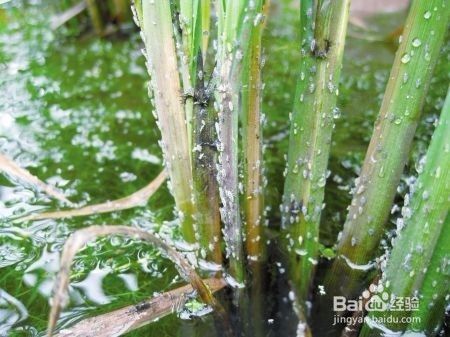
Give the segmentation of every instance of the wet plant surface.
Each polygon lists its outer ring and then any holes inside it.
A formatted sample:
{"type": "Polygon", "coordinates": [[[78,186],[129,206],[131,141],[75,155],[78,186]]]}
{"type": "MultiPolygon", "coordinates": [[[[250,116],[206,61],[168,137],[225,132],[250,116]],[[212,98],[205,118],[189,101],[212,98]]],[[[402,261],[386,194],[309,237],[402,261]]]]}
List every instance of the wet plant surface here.
{"type": "MultiPolygon", "coordinates": [[[[49,17],[58,10],[51,0],[25,2],[14,1],[0,7],[0,151],[45,181],[65,191],[70,200],[81,204],[96,203],[123,197],[143,187],[159,173],[162,167],[162,157],[158,142],[160,134],[156,126],[147,92],[148,76],[141,53],[142,44],[137,31],[132,30],[123,36],[114,35],[104,39],[82,34],[68,26],[54,31],[49,28],[49,17]]],[[[93,224],[113,224],[132,225],[177,239],[179,235],[172,211],[173,201],[166,187],[159,189],[145,207],[103,215],[97,215],[71,219],[19,222],[14,220],[37,210],[53,210],[59,207],[56,202],[11,177],[0,175],[0,336],[43,336],[49,310],[49,298],[63,243],[74,230],[93,224]]],[[[349,192],[360,169],[386,84],[396,45],[384,42],[373,42],[350,36],[347,40],[336,121],[329,168],[331,172],[326,188],[326,208],[322,216],[321,237],[323,256],[333,256],[332,246],[345,218],[345,209],[351,198],[349,192]]],[[[128,305],[183,284],[173,265],[152,248],[127,238],[113,237],[92,242],[76,256],[71,277],[71,305],[63,313],[61,328],[83,318],[128,305]]],[[[266,58],[263,73],[264,88],[263,111],[266,116],[264,128],[265,147],[264,162],[268,184],[264,192],[266,204],[270,206],[267,231],[271,240],[277,240],[280,216],[278,207],[283,189],[283,173],[288,142],[288,116],[292,108],[299,52],[296,40],[297,15],[282,5],[275,5],[263,42],[266,58]]],[[[400,186],[396,204],[402,205],[401,197],[417,175],[415,164],[425,152],[446,92],[449,74],[445,69],[447,51],[439,63],[428,95],[409,164],[400,186]]],[[[212,329],[209,316],[185,320],[172,315],[126,336],[161,335],[202,335],[202,329],[212,329]]],[[[267,321],[273,337],[281,331],[295,330],[295,321],[283,323],[276,313],[290,310],[287,293],[269,297],[267,321]]],[[[271,260],[273,288],[284,278],[283,255],[272,247],[277,260],[271,260]]],[[[395,14],[395,20],[381,16],[373,25],[389,32],[403,15],[395,14]]],[[[185,307],[177,316],[187,318],[192,317],[185,307]]],[[[399,214],[400,207],[393,207],[392,223],[399,214]]],[[[191,303],[190,308],[195,311],[196,305],[191,303]]]]}

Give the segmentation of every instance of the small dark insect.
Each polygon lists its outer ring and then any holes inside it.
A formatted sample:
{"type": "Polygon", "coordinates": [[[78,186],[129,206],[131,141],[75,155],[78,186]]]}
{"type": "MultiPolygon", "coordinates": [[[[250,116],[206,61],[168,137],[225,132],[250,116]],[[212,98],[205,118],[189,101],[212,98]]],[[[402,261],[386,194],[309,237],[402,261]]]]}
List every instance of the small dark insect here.
{"type": "Polygon", "coordinates": [[[216,85],[212,82],[213,78],[214,70],[213,70],[208,82],[205,87],[204,75],[203,70],[203,61],[201,52],[199,52],[197,56],[197,65],[199,69],[197,73],[197,83],[193,93],[185,93],[182,95],[183,101],[185,104],[187,99],[192,99],[194,104],[199,106],[202,108],[207,108],[211,101],[214,91],[216,85]]]}
{"type": "Polygon", "coordinates": [[[177,10],[176,9],[173,13],[173,18],[172,20],[175,28],[177,32],[180,36],[183,34],[183,31],[181,27],[180,14],[181,13],[177,10]]]}
{"type": "Polygon", "coordinates": [[[303,205],[302,201],[298,202],[294,200],[293,200],[290,205],[289,208],[289,215],[295,220],[300,213],[303,205]]]}
{"type": "Polygon", "coordinates": [[[140,303],[136,305],[135,304],[135,309],[137,313],[141,312],[150,308],[150,306],[151,306],[149,302],[143,302],[141,303],[140,303]]]}
{"type": "Polygon", "coordinates": [[[324,40],[324,46],[322,47],[318,45],[320,44],[315,43],[313,49],[312,48],[312,53],[314,57],[323,59],[327,58],[328,53],[331,47],[331,41],[330,41],[327,39],[324,40]]]}
{"type": "Polygon", "coordinates": [[[188,99],[192,99],[194,105],[198,105],[203,108],[204,108],[208,107],[211,101],[212,97],[212,91],[211,91],[207,88],[201,88],[199,87],[195,89],[193,93],[183,93],[182,95],[183,103],[185,104],[188,99]]]}
{"type": "Polygon", "coordinates": [[[202,142],[200,145],[203,147],[207,147],[215,151],[219,150],[218,149],[218,142],[216,141],[214,142],[202,142]]]}

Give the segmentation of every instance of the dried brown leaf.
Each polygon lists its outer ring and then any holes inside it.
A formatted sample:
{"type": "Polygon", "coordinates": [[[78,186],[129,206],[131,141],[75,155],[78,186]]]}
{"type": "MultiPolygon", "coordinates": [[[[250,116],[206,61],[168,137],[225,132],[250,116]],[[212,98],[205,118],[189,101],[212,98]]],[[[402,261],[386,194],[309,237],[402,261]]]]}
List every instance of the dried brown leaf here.
{"type": "MultiPolygon", "coordinates": [[[[176,310],[182,307],[194,290],[190,284],[182,287],[166,292],[136,305],[132,305],[104,314],[82,320],[70,328],[61,330],[55,337],[115,337],[120,336],[172,313],[176,310]]],[[[226,284],[223,279],[211,278],[203,281],[209,288],[212,293],[222,289],[226,284]]]]}
{"type": "Polygon", "coordinates": [[[76,231],[69,237],[64,246],[62,254],[60,270],[54,285],[51,311],[49,316],[48,329],[48,336],[51,337],[62,309],[68,301],[68,288],[71,264],[77,252],[88,242],[100,236],[117,235],[124,235],[150,243],[158,249],[175,264],[181,276],[192,285],[192,286],[198,293],[203,302],[216,308],[216,302],[210,291],[203,281],[185,258],[178,252],[168,244],[155,235],[141,229],[124,226],[105,226],[91,226],[87,228],[76,231]]]}
{"type": "Polygon", "coordinates": [[[16,220],[18,221],[38,220],[45,219],[56,219],[90,215],[123,210],[144,205],[147,201],[162,184],[166,180],[167,176],[164,169],[158,176],[145,187],[126,197],[112,201],[108,201],[104,203],[86,206],[76,209],[32,214],[22,218],[16,220]]]}
{"type": "Polygon", "coordinates": [[[65,24],[68,21],[82,12],[86,9],[86,2],[84,1],[80,1],[80,2],[71,7],[65,11],[56,15],[51,18],[51,28],[54,30],[65,24]]]}
{"type": "Polygon", "coordinates": [[[28,171],[22,168],[16,163],[0,153],[0,171],[12,176],[16,177],[38,188],[44,192],[48,195],[54,197],[54,198],[67,204],[68,205],[73,206],[73,203],[66,198],[63,193],[59,192],[53,187],[45,183],[32,174],[28,171]]]}

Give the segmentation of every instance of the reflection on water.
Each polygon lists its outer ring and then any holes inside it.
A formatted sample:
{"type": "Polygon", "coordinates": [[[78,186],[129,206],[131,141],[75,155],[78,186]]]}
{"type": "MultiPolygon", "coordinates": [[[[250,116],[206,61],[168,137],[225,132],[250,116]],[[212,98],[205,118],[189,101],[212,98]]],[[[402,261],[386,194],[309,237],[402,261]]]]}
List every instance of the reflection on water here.
{"type": "Polygon", "coordinates": [[[13,325],[18,323],[24,320],[28,317],[28,313],[24,305],[18,300],[12,296],[2,289],[0,289],[0,336],[6,334],[13,325]]]}
{"type": "MultiPolygon", "coordinates": [[[[116,39],[101,41],[94,38],[79,41],[68,38],[66,28],[53,32],[49,27],[49,13],[55,13],[57,9],[54,1],[18,1],[0,5],[0,151],[46,182],[64,191],[71,198],[81,204],[100,202],[125,196],[145,186],[161,169],[161,153],[157,142],[159,135],[154,126],[146,88],[147,74],[141,54],[139,36],[132,36],[124,41],[116,39]]],[[[155,223],[172,216],[168,192],[163,188],[150,203],[156,204],[157,213],[142,208],[114,214],[69,220],[48,220],[23,223],[14,220],[31,212],[59,208],[58,204],[31,186],[24,185],[12,177],[0,175],[0,289],[0,335],[35,336],[37,331],[44,332],[49,307],[48,301],[59,264],[60,251],[67,236],[76,229],[91,224],[128,224],[156,230],[155,223]]],[[[113,238],[90,244],[78,254],[74,262],[70,290],[70,305],[61,317],[62,326],[67,326],[87,315],[97,313],[96,308],[113,309],[141,300],[156,291],[164,290],[176,278],[176,271],[149,247],[123,238],[113,238]],[[145,251],[151,261],[145,267],[138,262],[141,251],[145,251]]]]}

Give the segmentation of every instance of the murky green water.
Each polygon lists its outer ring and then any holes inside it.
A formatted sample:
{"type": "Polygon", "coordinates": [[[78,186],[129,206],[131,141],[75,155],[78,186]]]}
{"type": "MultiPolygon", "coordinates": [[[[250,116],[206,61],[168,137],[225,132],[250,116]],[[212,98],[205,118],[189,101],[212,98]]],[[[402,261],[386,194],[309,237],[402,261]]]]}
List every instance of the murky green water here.
{"type": "MultiPolygon", "coordinates": [[[[71,30],[63,28],[53,32],[49,27],[49,19],[58,9],[53,0],[22,1],[16,0],[0,6],[0,151],[42,179],[64,190],[72,201],[87,204],[123,197],[146,185],[162,169],[161,152],[157,143],[159,136],[147,94],[148,77],[140,51],[141,45],[137,31],[125,37],[113,37],[101,40],[91,36],[74,37],[71,30]]],[[[98,215],[69,220],[47,220],[22,223],[13,221],[18,217],[40,209],[56,209],[59,205],[37,191],[8,176],[0,176],[0,336],[39,336],[44,331],[49,309],[48,302],[53,280],[58,267],[60,250],[67,236],[76,229],[93,224],[125,224],[174,235],[172,200],[166,188],[160,189],[151,199],[146,207],[104,215],[98,215]]],[[[322,242],[331,247],[343,220],[350,197],[349,189],[359,169],[382,96],[393,56],[395,46],[349,38],[340,96],[342,115],[337,123],[330,165],[331,175],[327,189],[326,201],[328,206],[323,217],[322,242]]],[[[151,248],[128,239],[115,237],[96,241],[77,255],[73,268],[71,283],[71,305],[64,312],[61,326],[68,326],[79,319],[138,302],[156,292],[161,292],[182,284],[174,267],[151,248]]],[[[264,111],[268,117],[265,132],[267,150],[265,154],[268,186],[265,192],[272,234],[276,234],[279,204],[282,191],[283,156],[287,151],[288,116],[295,89],[295,76],[298,47],[295,41],[295,13],[275,3],[274,16],[264,39],[266,59],[265,69],[264,111]]],[[[419,129],[412,158],[416,160],[426,149],[436,116],[441,107],[449,76],[444,59],[426,102],[425,115],[419,129]]],[[[180,327],[179,336],[209,324],[206,318],[180,323],[180,319],[173,315],[136,331],[128,336],[174,336],[180,327]]],[[[275,329],[289,330],[276,314],[289,307],[281,297],[270,296],[268,316],[276,321],[271,336],[276,335],[275,329]]],[[[414,171],[413,163],[408,168],[401,189],[405,190],[414,171]]]]}

